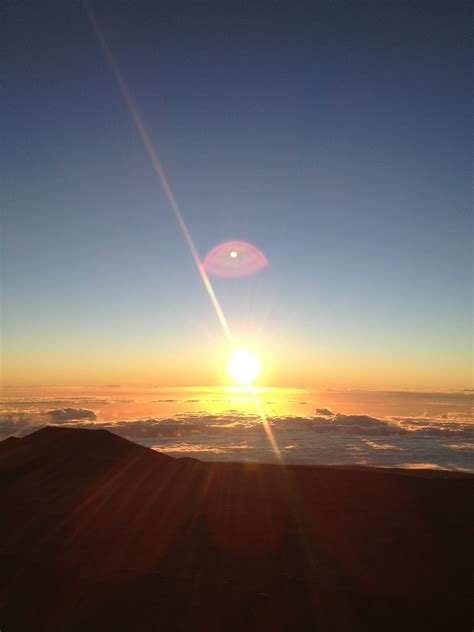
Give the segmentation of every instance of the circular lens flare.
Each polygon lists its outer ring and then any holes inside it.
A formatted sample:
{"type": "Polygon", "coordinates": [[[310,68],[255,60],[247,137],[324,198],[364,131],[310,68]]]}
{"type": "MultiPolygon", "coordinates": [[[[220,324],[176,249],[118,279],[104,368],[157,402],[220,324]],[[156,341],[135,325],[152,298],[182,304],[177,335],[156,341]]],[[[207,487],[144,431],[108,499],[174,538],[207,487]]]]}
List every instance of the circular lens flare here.
{"type": "Polygon", "coordinates": [[[253,245],[247,242],[239,241],[229,241],[218,244],[211,249],[203,260],[203,265],[206,272],[210,275],[225,278],[236,278],[255,274],[264,268],[268,265],[268,261],[263,252],[253,245]]]}
{"type": "Polygon", "coordinates": [[[230,357],[227,368],[229,377],[235,382],[240,385],[251,385],[256,380],[260,373],[261,368],[260,363],[256,356],[248,351],[240,350],[234,352],[230,357]]]}

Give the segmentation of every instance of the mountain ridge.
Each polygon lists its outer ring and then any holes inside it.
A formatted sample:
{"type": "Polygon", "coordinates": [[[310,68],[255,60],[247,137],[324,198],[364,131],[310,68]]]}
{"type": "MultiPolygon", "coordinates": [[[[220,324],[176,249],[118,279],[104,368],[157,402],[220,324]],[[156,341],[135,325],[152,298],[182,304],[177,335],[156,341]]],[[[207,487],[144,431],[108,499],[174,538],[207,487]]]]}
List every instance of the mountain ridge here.
{"type": "Polygon", "coordinates": [[[212,462],[169,457],[102,430],[48,427],[0,447],[0,506],[6,510],[0,525],[0,623],[7,630],[122,630],[247,629],[396,630],[410,621],[420,630],[443,629],[450,622],[466,623],[470,617],[466,586],[470,575],[469,546],[473,513],[471,506],[472,476],[420,476],[386,470],[212,462]]]}

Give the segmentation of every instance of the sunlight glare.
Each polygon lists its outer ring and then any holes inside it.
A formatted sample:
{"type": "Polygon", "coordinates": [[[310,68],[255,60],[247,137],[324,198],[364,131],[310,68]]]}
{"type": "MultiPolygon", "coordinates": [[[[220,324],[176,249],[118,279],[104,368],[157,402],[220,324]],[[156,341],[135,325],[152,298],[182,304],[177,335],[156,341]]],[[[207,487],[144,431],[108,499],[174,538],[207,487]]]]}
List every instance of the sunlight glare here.
{"type": "Polygon", "coordinates": [[[243,350],[239,350],[234,352],[231,356],[228,363],[228,374],[231,379],[238,384],[243,385],[250,385],[256,380],[260,373],[261,368],[260,363],[256,356],[251,352],[243,350]]]}

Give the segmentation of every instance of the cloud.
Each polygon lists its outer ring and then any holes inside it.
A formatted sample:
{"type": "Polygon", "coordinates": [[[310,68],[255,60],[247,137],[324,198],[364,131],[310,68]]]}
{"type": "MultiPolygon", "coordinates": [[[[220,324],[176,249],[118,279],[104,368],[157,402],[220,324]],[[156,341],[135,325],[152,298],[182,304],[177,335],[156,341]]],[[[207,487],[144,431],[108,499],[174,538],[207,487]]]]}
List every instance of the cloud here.
{"type": "Polygon", "coordinates": [[[470,438],[474,439],[474,421],[471,414],[448,413],[434,419],[423,417],[416,417],[394,418],[403,430],[412,434],[416,433],[425,436],[454,437],[452,436],[470,438]]]}
{"type": "Polygon", "coordinates": [[[90,420],[96,420],[97,418],[95,411],[89,409],[79,408],[81,409],[71,408],[64,408],[62,409],[55,409],[47,411],[46,415],[47,413],[52,423],[58,423],[68,421],[87,419],[90,420]]]}
{"type": "MultiPolygon", "coordinates": [[[[211,454],[216,455],[214,454],[224,455],[229,453],[229,451],[240,450],[245,450],[249,447],[247,443],[235,444],[229,444],[223,447],[213,446],[208,444],[204,444],[195,443],[191,444],[182,442],[180,443],[176,443],[168,444],[166,447],[160,446],[157,449],[166,453],[178,456],[182,454],[191,453],[195,454],[198,453],[202,456],[211,454]]],[[[149,446],[154,450],[156,446],[149,446]]]]}
{"type": "Polygon", "coordinates": [[[0,412],[0,441],[10,436],[21,436],[33,432],[41,427],[51,424],[59,424],[75,422],[94,421],[98,419],[95,411],[82,408],[72,408],[56,409],[45,411],[35,408],[24,411],[13,410],[0,412]]]}
{"type": "Polygon", "coordinates": [[[330,409],[326,408],[317,408],[315,411],[317,415],[330,416],[334,415],[333,414],[333,413],[330,409]]]}
{"type": "Polygon", "coordinates": [[[333,416],[332,420],[326,421],[321,427],[324,431],[337,432],[342,432],[352,434],[376,436],[381,435],[401,434],[405,431],[398,426],[389,422],[365,415],[345,415],[337,413],[333,416]]]}
{"type": "MultiPolygon", "coordinates": [[[[157,418],[127,419],[112,421],[100,421],[94,409],[65,407],[44,411],[38,408],[25,411],[8,411],[0,414],[0,431],[3,435],[5,428],[22,430],[42,424],[68,424],[84,427],[100,427],[129,438],[148,437],[175,437],[199,433],[203,433],[209,435],[229,431],[250,433],[261,432],[261,422],[258,415],[231,409],[218,414],[212,414],[206,411],[185,412],[179,413],[169,418],[157,418]]],[[[416,434],[428,436],[455,436],[474,437],[474,427],[471,418],[449,413],[446,418],[431,419],[422,417],[380,419],[367,415],[347,415],[339,413],[332,413],[329,409],[321,408],[316,416],[268,416],[267,420],[271,428],[276,432],[302,432],[372,436],[382,436],[410,434],[416,434]]]]}
{"type": "MultiPolygon", "coordinates": [[[[472,451],[474,427],[472,416],[446,412],[446,417],[394,417],[382,419],[368,415],[346,415],[323,408],[314,416],[269,415],[266,419],[287,463],[360,464],[395,466],[418,463],[434,463],[441,467],[472,468],[472,451]]],[[[181,454],[205,459],[263,461],[275,461],[275,456],[261,421],[258,415],[230,409],[215,415],[207,411],[184,412],[165,418],[153,417],[104,421],[99,419],[95,411],[85,407],[65,407],[46,410],[37,407],[26,410],[11,410],[0,413],[0,440],[10,435],[23,436],[45,425],[54,424],[92,429],[102,428],[133,441],[177,456],[181,454]]]]}
{"type": "Polygon", "coordinates": [[[103,405],[119,403],[135,403],[134,399],[101,398],[84,396],[85,397],[65,397],[53,399],[44,397],[28,398],[16,397],[0,399],[0,405],[5,406],[9,406],[26,407],[34,405],[55,406],[59,406],[75,404],[79,406],[84,404],[103,405]]]}
{"type": "MultiPolygon", "coordinates": [[[[145,420],[111,422],[104,425],[107,429],[123,437],[131,439],[147,438],[180,437],[201,432],[202,430],[198,425],[191,423],[184,423],[176,419],[147,419],[145,420]]],[[[100,424],[103,429],[104,424],[100,424]]]]}
{"type": "Polygon", "coordinates": [[[392,444],[387,443],[383,443],[366,439],[365,442],[369,447],[374,449],[377,450],[385,450],[402,451],[404,450],[400,447],[392,444]]]}
{"type": "Polygon", "coordinates": [[[35,414],[10,412],[0,413],[0,441],[10,436],[22,436],[31,432],[46,424],[38,420],[35,414]]]}

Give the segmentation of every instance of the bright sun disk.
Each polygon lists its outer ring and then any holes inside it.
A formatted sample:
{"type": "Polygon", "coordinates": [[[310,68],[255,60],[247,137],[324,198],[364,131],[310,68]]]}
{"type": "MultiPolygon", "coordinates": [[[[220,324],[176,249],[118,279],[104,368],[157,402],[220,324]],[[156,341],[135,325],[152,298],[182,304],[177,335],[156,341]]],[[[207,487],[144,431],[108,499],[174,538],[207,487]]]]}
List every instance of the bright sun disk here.
{"type": "Polygon", "coordinates": [[[227,368],[229,377],[238,384],[243,385],[250,385],[256,380],[260,373],[261,368],[260,363],[256,356],[248,351],[240,350],[234,352],[230,357],[227,368]]]}

